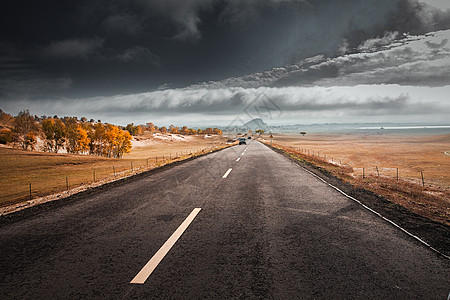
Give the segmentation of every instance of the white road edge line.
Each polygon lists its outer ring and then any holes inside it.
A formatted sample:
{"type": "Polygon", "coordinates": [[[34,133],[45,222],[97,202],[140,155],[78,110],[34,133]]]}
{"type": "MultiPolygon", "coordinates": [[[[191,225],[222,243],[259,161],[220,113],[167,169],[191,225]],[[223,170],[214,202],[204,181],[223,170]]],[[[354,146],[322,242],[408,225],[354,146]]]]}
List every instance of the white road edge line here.
{"type": "Polygon", "coordinates": [[[223,174],[222,178],[227,178],[228,174],[229,175],[232,170],[232,168],[228,169],[224,175],[223,174]]]}
{"type": "Polygon", "coordinates": [[[240,157],[236,159],[237,163],[241,158],[240,157]]]}
{"type": "Polygon", "coordinates": [[[331,187],[346,197],[354,201],[360,205],[364,208],[376,215],[384,220],[402,231],[408,235],[412,237],[432,250],[450,260],[450,256],[448,256],[438,250],[434,248],[426,242],[415,235],[411,233],[394,222],[387,218],[383,216],[379,213],[365,205],[360,201],[353,197],[347,194],[343,191],[331,184],[327,182],[323,179],[317,175],[303,167],[297,164],[296,165],[312,175],[331,187]]]}
{"type": "Polygon", "coordinates": [[[187,228],[197,215],[200,212],[201,208],[195,208],[190,214],[171,236],[141,270],[133,279],[130,283],[133,284],[144,284],[147,279],[158,265],[165,256],[181,236],[187,228]]]}

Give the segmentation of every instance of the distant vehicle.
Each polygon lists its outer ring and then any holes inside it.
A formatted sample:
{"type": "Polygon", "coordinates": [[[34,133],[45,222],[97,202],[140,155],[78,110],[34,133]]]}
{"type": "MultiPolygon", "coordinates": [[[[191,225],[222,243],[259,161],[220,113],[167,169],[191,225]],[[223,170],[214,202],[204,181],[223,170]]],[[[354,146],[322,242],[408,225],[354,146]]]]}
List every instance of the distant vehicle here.
{"type": "Polygon", "coordinates": [[[249,136],[248,135],[248,139],[251,139],[253,137],[249,136]]]}
{"type": "Polygon", "coordinates": [[[239,145],[244,144],[246,144],[246,139],[244,138],[239,138],[239,145]]]}

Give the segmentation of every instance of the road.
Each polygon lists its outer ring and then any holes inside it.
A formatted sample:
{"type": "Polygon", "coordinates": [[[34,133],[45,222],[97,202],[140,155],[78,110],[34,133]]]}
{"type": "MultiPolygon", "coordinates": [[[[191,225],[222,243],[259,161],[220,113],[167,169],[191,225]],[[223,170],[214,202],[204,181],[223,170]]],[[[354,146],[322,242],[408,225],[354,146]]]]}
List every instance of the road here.
{"type": "Polygon", "coordinates": [[[414,239],[346,197],[286,158],[253,140],[247,145],[237,146],[199,158],[160,172],[88,194],[79,199],[0,226],[0,299],[413,299],[446,299],[450,291],[450,261],[434,252],[414,239]],[[156,260],[156,269],[141,283],[130,283],[158,251],[160,255],[165,250],[166,254],[156,260]]]}

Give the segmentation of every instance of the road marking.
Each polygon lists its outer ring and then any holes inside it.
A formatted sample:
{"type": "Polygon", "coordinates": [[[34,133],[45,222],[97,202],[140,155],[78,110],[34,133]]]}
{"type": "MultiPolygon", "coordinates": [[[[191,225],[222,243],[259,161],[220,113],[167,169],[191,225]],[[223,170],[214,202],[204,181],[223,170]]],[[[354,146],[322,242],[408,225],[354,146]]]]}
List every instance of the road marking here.
{"type": "Polygon", "coordinates": [[[130,283],[135,284],[144,284],[147,279],[158,265],[165,256],[181,236],[187,228],[197,215],[200,212],[201,208],[195,208],[185,220],[178,228],[163,245],[141,270],[133,279],[130,283]]]}
{"type": "Polygon", "coordinates": [[[235,160],[238,162],[241,158],[240,157],[236,159],[238,160],[235,160]]]}
{"type": "Polygon", "coordinates": [[[224,175],[223,174],[222,178],[227,178],[228,174],[229,175],[232,170],[232,168],[228,169],[224,175]]]}
{"type": "Polygon", "coordinates": [[[323,179],[319,176],[310,171],[304,167],[297,164],[294,165],[296,165],[302,169],[323,182],[343,195],[357,203],[365,209],[376,215],[388,223],[392,225],[418,241],[426,246],[433,251],[439,254],[448,259],[450,259],[450,256],[448,256],[436,249],[426,242],[417,236],[411,233],[399,225],[387,218],[382,215],[376,211],[367,206],[357,199],[349,195],[337,187],[329,183],[325,180],[323,179]]]}
{"type": "Polygon", "coordinates": [[[244,155],[244,151],[243,153],[240,155],[244,155]]]}
{"type": "MultiPolygon", "coordinates": [[[[417,236],[411,233],[399,225],[367,206],[357,199],[349,195],[337,187],[329,183],[328,182],[304,167],[296,163],[291,161],[293,163],[298,167],[302,169],[318,179],[337,191],[346,197],[353,201],[357,203],[365,209],[376,215],[388,223],[392,225],[402,231],[406,234],[415,239],[433,251],[446,258],[450,260],[450,256],[447,255],[438,250],[417,236]]],[[[270,147],[266,145],[266,147],[270,149],[270,147]]],[[[275,152],[272,148],[271,150],[275,152]]],[[[450,300],[450,297],[449,299],[446,300],[450,300]]]]}

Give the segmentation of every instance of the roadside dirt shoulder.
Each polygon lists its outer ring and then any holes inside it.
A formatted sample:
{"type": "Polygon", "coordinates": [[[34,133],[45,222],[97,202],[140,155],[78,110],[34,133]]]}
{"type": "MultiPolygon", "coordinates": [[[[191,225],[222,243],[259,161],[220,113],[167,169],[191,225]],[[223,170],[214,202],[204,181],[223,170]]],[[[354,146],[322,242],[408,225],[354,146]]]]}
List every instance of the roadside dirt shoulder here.
{"type": "Polygon", "coordinates": [[[90,195],[102,192],[104,190],[115,186],[129,183],[130,181],[154,174],[190,161],[203,156],[234,146],[231,144],[221,148],[215,149],[205,153],[170,162],[155,168],[136,170],[130,174],[119,178],[101,180],[95,183],[88,185],[84,185],[64,192],[48,195],[44,197],[38,198],[7,206],[1,207],[0,210],[0,226],[6,223],[13,222],[22,218],[26,217],[75,201],[83,199],[90,195]]]}
{"type": "Polygon", "coordinates": [[[450,226],[433,221],[425,217],[408,210],[406,208],[372,192],[359,187],[354,186],[333,175],[325,169],[303,160],[296,158],[282,150],[266,144],[266,146],[286,157],[295,163],[315,174],[327,182],[343,191],[347,194],[357,199],[362,203],[374,210],[403,228],[409,232],[417,236],[429,244],[434,248],[450,257],[450,226]]]}

